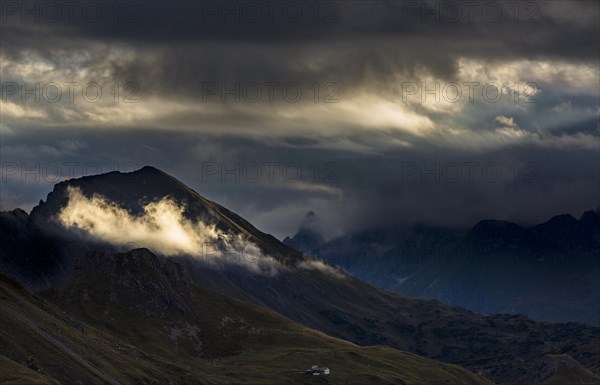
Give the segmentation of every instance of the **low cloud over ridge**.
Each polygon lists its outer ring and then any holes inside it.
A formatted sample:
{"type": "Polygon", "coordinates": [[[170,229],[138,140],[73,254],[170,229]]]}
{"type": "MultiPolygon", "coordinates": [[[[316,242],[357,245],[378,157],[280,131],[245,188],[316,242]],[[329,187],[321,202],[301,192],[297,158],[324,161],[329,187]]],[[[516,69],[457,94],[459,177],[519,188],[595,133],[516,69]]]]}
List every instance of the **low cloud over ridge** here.
{"type": "Polygon", "coordinates": [[[142,216],[134,216],[124,209],[98,195],[87,197],[77,188],[68,187],[69,203],[58,213],[58,221],[67,228],[76,228],[97,239],[114,244],[135,244],[163,255],[176,256],[188,255],[212,263],[222,262],[242,265],[256,272],[276,273],[276,261],[270,257],[263,254],[255,244],[246,240],[240,235],[227,234],[201,221],[190,221],[183,216],[184,207],[168,197],[144,205],[142,216]]]}

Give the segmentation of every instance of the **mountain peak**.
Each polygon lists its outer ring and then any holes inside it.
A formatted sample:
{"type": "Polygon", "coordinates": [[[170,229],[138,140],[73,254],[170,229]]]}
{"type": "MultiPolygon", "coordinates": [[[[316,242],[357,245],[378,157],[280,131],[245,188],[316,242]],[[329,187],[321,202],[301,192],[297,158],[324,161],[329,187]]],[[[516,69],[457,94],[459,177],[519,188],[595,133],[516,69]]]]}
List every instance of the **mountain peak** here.
{"type": "Polygon", "coordinates": [[[142,238],[134,238],[141,246],[154,245],[153,252],[164,253],[156,248],[159,243],[155,235],[160,234],[167,244],[178,244],[178,253],[187,252],[194,254],[204,252],[205,244],[204,236],[215,238],[215,242],[222,243],[224,237],[240,244],[257,245],[263,255],[269,255],[281,261],[286,260],[293,261],[301,259],[300,253],[280,243],[272,236],[261,232],[246,220],[222,206],[205,198],[174,177],[152,166],[146,166],[138,170],[127,173],[114,172],[64,181],[55,185],[53,190],[48,196],[46,202],[42,202],[32,210],[31,217],[35,223],[50,225],[60,224],[66,227],[74,227],[89,232],[94,232],[103,240],[125,239],[119,230],[115,230],[123,223],[129,223],[138,230],[136,234],[143,234],[142,238]],[[104,229],[100,235],[98,228],[104,229]],[[197,231],[198,227],[207,231],[197,231]]]}
{"type": "Polygon", "coordinates": [[[522,227],[514,223],[504,220],[487,219],[479,222],[471,229],[470,233],[479,235],[490,234],[504,234],[514,232],[521,232],[525,230],[522,227]]]}
{"type": "Polygon", "coordinates": [[[5,218],[8,219],[12,218],[14,220],[26,220],[28,216],[27,212],[20,208],[16,208],[10,211],[6,211],[0,212],[0,216],[5,218]]]}
{"type": "Polygon", "coordinates": [[[146,165],[137,171],[147,171],[158,172],[162,172],[162,171],[152,166],[146,165]]]}
{"type": "Polygon", "coordinates": [[[580,219],[581,222],[588,223],[595,223],[599,221],[600,219],[600,215],[596,212],[592,210],[586,210],[582,215],[580,219]]]}
{"type": "Polygon", "coordinates": [[[571,214],[560,214],[552,217],[548,222],[549,223],[553,223],[565,225],[568,224],[575,224],[577,221],[576,217],[575,219],[571,214]]]}
{"type": "Polygon", "coordinates": [[[506,252],[512,252],[515,248],[523,250],[529,249],[533,240],[532,240],[528,230],[514,223],[503,220],[483,220],[475,225],[466,236],[464,241],[469,244],[492,247],[497,251],[502,250],[506,252]]]}
{"type": "Polygon", "coordinates": [[[103,174],[94,175],[63,181],[55,185],[53,191],[48,194],[46,201],[33,208],[31,215],[33,219],[37,221],[46,222],[57,215],[68,203],[70,190],[74,188],[86,197],[100,196],[112,203],[136,215],[143,213],[144,207],[147,203],[158,201],[166,197],[170,197],[179,202],[184,203],[189,200],[195,200],[201,202],[203,206],[207,204],[207,200],[196,194],[176,179],[165,173],[151,166],[147,166],[133,172],[123,173],[116,171],[103,174]]]}
{"type": "Polygon", "coordinates": [[[514,224],[505,220],[490,219],[486,219],[478,222],[475,226],[476,227],[503,227],[507,226],[512,225],[514,224]]]}
{"type": "Polygon", "coordinates": [[[139,169],[132,172],[130,173],[135,173],[148,175],[161,176],[169,177],[174,179],[174,177],[173,177],[167,173],[157,168],[152,166],[146,165],[139,169]]]}

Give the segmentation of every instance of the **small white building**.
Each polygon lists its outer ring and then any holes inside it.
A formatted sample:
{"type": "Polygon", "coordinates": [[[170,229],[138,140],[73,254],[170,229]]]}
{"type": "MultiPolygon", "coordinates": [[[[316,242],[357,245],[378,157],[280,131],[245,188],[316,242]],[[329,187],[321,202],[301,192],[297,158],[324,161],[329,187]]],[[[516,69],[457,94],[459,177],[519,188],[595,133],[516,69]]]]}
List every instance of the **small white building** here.
{"type": "Polygon", "coordinates": [[[327,367],[320,367],[316,365],[313,365],[312,367],[304,372],[308,375],[312,375],[316,376],[321,375],[329,375],[330,373],[330,369],[327,367]]]}

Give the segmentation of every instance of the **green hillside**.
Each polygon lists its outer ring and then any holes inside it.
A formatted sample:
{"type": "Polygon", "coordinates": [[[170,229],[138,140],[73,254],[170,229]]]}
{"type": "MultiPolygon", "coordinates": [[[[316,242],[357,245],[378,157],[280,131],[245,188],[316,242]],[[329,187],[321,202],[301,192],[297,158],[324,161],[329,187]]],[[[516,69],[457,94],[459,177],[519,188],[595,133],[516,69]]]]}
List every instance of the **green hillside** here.
{"type": "Polygon", "coordinates": [[[535,367],[543,370],[545,368],[545,378],[536,385],[568,385],[573,384],[600,385],[600,377],[595,375],[587,369],[583,367],[576,361],[568,355],[548,355],[541,360],[535,367]]]}
{"type": "Polygon", "coordinates": [[[76,384],[253,384],[338,384],[475,385],[492,383],[460,367],[431,360],[386,347],[361,347],[323,334],[293,322],[268,309],[211,293],[192,284],[180,266],[170,260],[163,262],[146,250],[136,250],[123,254],[104,254],[86,258],[86,266],[80,266],[74,280],[63,286],[42,293],[42,297],[31,295],[12,279],[0,275],[0,319],[2,323],[1,337],[3,370],[0,379],[1,384],[76,384]],[[330,376],[306,376],[303,371],[315,364],[330,367],[330,376]]]}

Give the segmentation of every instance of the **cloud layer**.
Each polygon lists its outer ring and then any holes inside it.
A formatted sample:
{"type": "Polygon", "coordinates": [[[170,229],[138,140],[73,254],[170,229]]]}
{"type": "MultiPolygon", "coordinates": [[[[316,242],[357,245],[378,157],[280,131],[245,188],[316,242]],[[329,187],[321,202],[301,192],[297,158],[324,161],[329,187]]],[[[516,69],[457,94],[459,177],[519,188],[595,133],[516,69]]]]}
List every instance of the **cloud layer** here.
{"type": "Polygon", "coordinates": [[[71,187],[68,190],[68,202],[58,215],[59,222],[67,228],[80,230],[96,239],[113,244],[127,244],[148,248],[157,253],[169,256],[187,255],[212,264],[234,264],[246,267],[253,271],[274,274],[276,262],[268,256],[262,254],[259,248],[239,235],[235,236],[223,232],[200,221],[193,222],[183,217],[184,208],[169,198],[147,204],[143,209],[144,213],[136,217],[100,196],[86,197],[79,189],[71,187]]]}
{"type": "Polygon", "coordinates": [[[97,3],[104,7],[97,21],[76,6],[71,20],[65,8],[59,20],[53,20],[42,2],[30,2],[40,17],[11,8],[2,15],[0,63],[2,86],[1,115],[2,209],[31,208],[57,181],[100,171],[129,171],[149,163],[174,175],[204,195],[240,213],[262,229],[281,237],[292,234],[306,212],[313,209],[326,223],[324,231],[334,234],[368,226],[424,222],[460,227],[491,217],[527,223],[540,222],[559,212],[579,213],[598,206],[599,112],[599,3],[584,1],[483,2],[395,1],[343,2],[280,2],[272,9],[272,2],[138,1],[97,3]],[[256,181],[242,171],[248,164],[259,164],[264,177],[256,181]],[[302,179],[288,178],[280,172],[289,163],[302,170],[302,179]],[[492,163],[503,171],[500,179],[486,178],[482,169],[492,163]],[[219,173],[206,176],[202,171],[205,164],[219,165],[219,173]],[[270,180],[266,164],[279,164],[277,177],[270,180]],[[455,181],[443,172],[456,170],[458,164],[462,177],[455,181]],[[476,179],[468,179],[469,164],[478,164],[476,179]]]}

